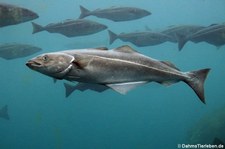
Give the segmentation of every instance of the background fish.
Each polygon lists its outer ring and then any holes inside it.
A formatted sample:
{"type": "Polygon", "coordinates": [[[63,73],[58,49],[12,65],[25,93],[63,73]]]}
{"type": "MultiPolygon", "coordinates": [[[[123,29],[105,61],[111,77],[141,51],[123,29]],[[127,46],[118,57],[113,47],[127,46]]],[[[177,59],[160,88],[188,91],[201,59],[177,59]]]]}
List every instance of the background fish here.
{"type": "Polygon", "coordinates": [[[13,5],[9,4],[0,3],[0,27],[9,26],[9,25],[13,25],[25,22],[32,20],[33,20],[39,17],[38,14],[28,9],[13,5]]]}
{"type": "Polygon", "coordinates": [[[223,45],[225,44],[225,25],[223,24],[213,24],[190,35],[185,37],[181,37],[179,41],[179,45],[178,46],[181,50],[188,41],[193,41],[194,43],[205,42],[206,42],[215,46],[218,48],[223,45]]]}
{"type": "Polygon", "coordinates": [[[158,45],[159,44],[169,41],[173,40],[172,37],[162,33],[154,32],[148,32],[150,31],[142,32],[126,33],[122,33],[118,35],[109,30],[108,31],[110,42],[111,45],[116,39],[119,39],[126,42],[130,42],[139,47],[150,46],[158,45]]]}
{"type": "Polygon", "coordinates": [[[58,33],[63,35],[67,37],[71,37],[88,35],[96,33],[106,29],[108,27],[104,25],[96,22],[94,21],[83,19],[73,20],[69,19],[59,23],[52,23],[44,27],[36,23],[32,22],[33,30],[33,34],[43,31],[47,31],[51,33],[58,33]]]}
{"type": "Polygon", "coordinates": [[[209,142],[213,145],[224,145],[225,135],[225,126],[224,128],[225,120],[225,106],[224,104],[217,107],[216,107],[212,110],[210,112],[204,113],[205,114],[201,117],[197,119],[197,121],[192,124],[192,126],[189,131],[187,137],[187,142],[191,144],[198,144],[196,143],[202,144],[206,144],[209,142]]]}
{"type": "Polygon", "coordinates": [[[92,90],[98,92],[103,92],[109,88],[103,85],[90,84],[84,83],[79,83],[75,85],[71,85],[67,83],[64,83],[64,86],[66,90],[66,97],[70,96],[70,94],[74,92],[76,90],[83,91],[81,92],[88,90],[92,90]]]}
{"type": "Polygon", "coordinates": [[[6,43],[8,44],[1,44],[0,47],[0,57],[4,59],[8,60],[24,57],[28,56],[41,51],[42,49],[38,47],[26,44],[10,43],[6,43]]]}
{"type": "Polygon", "coordinates": [[[205,26],[195,25],[181,25],[177,26],[172,26],[160,32],[162,33],[172,37],[173,40],[170,41],[175,42],[177,42],[175,43],[179,42],[180,38],[179,40],[179,37],[186,37],[190,36],[196,32],[200,30],[205,28],[205,26]]]}
{"type": "Polygon", "coordinates": [[[106,9],[97,9],[93,11],[90,11],[82,6],[80,6],[81,13],[79,17],[79,19],[81,19],[91,15],[101,18],[105,18],[116,22],[122,21],[126,21],[133,20],[145,17],[146,16],[151,15],[151,12],[148,11],[143,9],[132,7],[113,7],[106,9]]]}

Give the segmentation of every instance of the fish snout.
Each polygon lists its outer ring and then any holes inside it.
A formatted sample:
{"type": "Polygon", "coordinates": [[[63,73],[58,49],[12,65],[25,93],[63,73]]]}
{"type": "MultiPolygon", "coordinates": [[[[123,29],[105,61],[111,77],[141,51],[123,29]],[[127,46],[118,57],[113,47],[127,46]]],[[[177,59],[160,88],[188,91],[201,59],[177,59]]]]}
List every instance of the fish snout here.
{"type": "Polygon", "coordinates": [[[26,64],[27,67],[31,68],[40,67],[41,65],[41,64],[35,61],[31,60],[29,60],[26,64]]]}
{"type": "Polygon", "coordinates": [[[149,10],[148,12],[147,10],[146,15],[151,15],[152,14],[149,10]]]}
{"type": "Polygon", "coordinates": [[[109,26],[103,25],[103,29],[107,29],[108,27],[109,26]]]}
{"type": "Polygon", "coordinates": [[[28,21],[39,18],[39,15],[36,13],[28,9],[22,9],[22,13],[23,19],[24,21],[28,21]]]}
{"type": "Polygon", "coordinates": [[[33,12],[31,12],[28,17],[30,17],[31,20],[39,18],[39,15],[37,13],[33,12]]]}

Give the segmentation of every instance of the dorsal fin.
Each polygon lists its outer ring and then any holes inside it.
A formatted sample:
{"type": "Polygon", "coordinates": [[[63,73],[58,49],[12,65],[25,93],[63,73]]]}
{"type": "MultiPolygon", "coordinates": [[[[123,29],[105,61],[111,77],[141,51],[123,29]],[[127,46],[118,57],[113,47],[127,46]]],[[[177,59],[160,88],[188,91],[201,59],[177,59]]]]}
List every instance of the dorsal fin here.
{"type": "Polygon", "coordinates": [[[138,53],[138,52],[129,46],[127,45],[123,45],[125,46],[121,46],[115,49],[114,50],[114,51],[128,53],[138,53]]]}
{"type": "Polygon", "coordinates": [[[108,48],[106,47],[98,47],[93,49],[102,50],[108,50],[108,48]]]}
{"type": "Polygon", "coordinates": [[[178,68],[172,63],[168,61],[162,61],[160,62],[168,66],[180,71],[180,69],[178,68]]]}

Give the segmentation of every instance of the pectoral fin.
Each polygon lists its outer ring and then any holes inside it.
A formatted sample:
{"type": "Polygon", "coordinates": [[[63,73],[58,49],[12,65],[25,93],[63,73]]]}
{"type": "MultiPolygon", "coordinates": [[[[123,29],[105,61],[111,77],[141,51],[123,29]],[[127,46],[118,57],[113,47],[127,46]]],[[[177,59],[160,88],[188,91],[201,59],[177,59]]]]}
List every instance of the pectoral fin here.
{"type": "Polygon", "coordinates": [[[137,87],[145,84],[149,82],[146,81],[142,81],[138,82],[131,82],[125,83],[111,84],[109,84],[105,85],[117,92],[121,94],[125,94],[129,91],[137,87]]]}
{"type": "Polygon", "coordinates": [[[83,69],[84,67],[88,66],[88,64],[92,61],[93,57],[88,56],[84,56],[78,55],[80,56],[76,56],[75,61],[74,59],[73,64],[77,66],[79,69],[83,69]]]}

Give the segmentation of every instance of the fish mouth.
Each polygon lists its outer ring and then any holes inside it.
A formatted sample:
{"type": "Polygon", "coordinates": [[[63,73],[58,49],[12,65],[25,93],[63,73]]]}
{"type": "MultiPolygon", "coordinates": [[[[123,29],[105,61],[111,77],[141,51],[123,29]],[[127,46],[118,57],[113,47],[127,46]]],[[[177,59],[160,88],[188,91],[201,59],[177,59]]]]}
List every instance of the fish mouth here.
{"type": "Polygon", "coordinates": [[[42,64],[35,61],[30,60],[30,62],[29,60],[26,64],[26,66],[28,66],[29,68],[40,67],[42,66],[42,64]]]}

